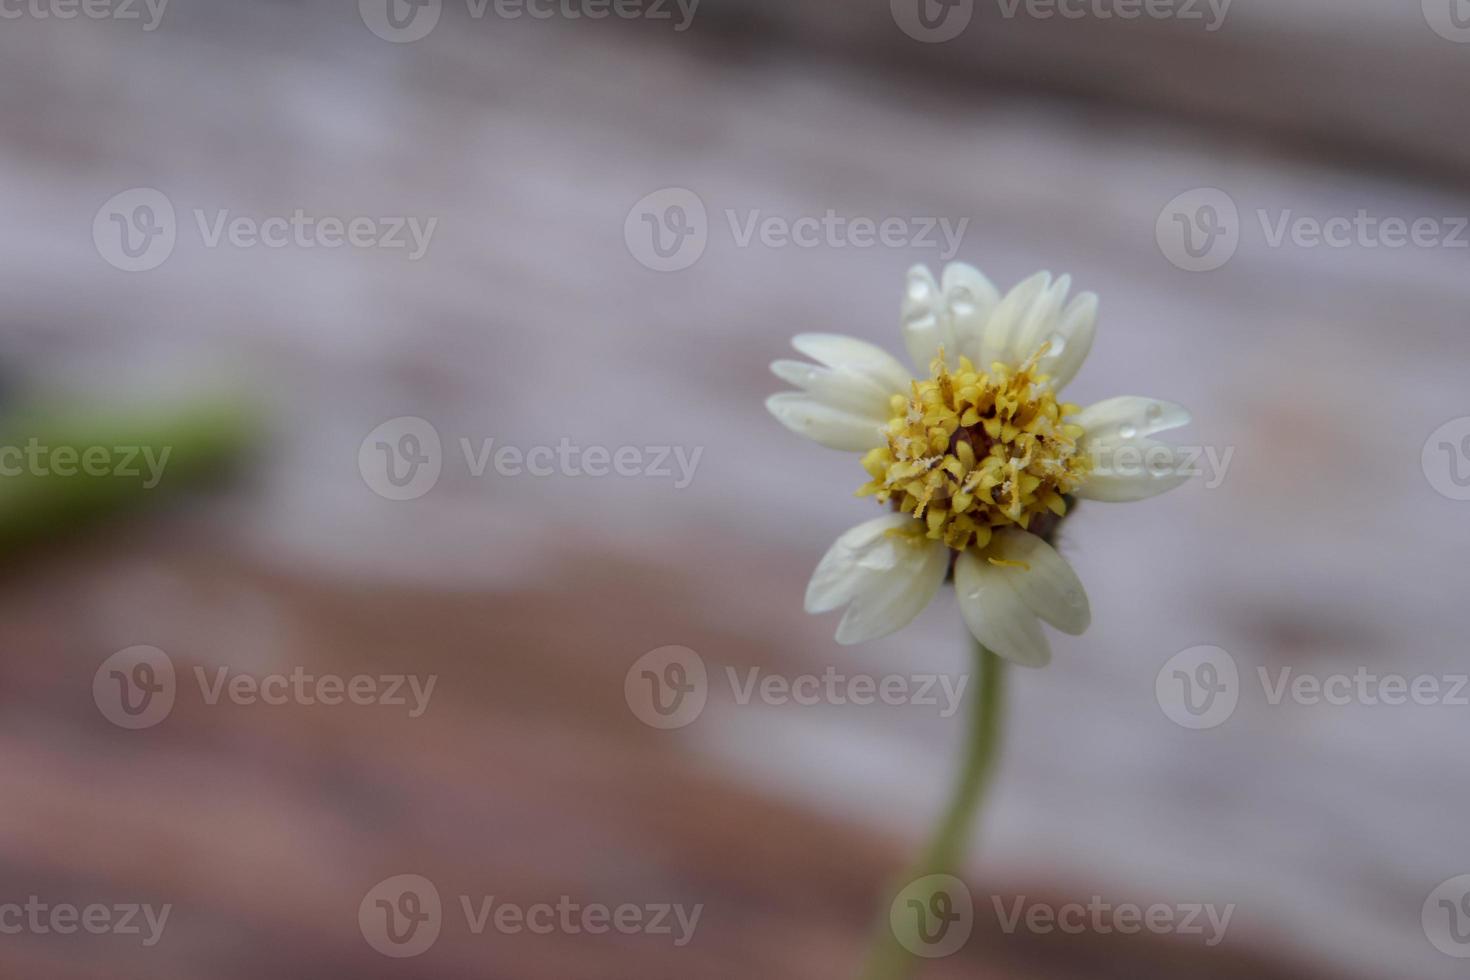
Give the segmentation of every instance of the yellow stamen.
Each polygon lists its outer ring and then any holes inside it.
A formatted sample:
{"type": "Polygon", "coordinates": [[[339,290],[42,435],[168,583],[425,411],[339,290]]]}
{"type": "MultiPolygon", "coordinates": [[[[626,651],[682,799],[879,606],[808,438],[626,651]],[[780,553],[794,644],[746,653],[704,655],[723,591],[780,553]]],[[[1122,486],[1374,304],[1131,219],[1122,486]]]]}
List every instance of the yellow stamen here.
{"type": "MultiPolygon", "coordinates": [[[[857,491],[921,519],[914,530],[957,550],[986,546],[995,527],[1027,526],[1042,513],[1061,517],[1066,511],[1064,497],[1076,490],[1088,472],[1088,460],[1076,447],[1083,430],[1066,420],[1080,409],[1060,401],[1038,366],[1049,347],[1045,344],[1016,368],[995,363],[988,374],[980,372],[962,356],[955,371],[948,370],[942,350],[931,366],[932,378],[913,382],[910,397],[896,396],[892,399],[885,446],[870,451],[861,462],[872,479],[857,491]]],[[[995,564],[1026,566],[993,558],[995,564]]]]}

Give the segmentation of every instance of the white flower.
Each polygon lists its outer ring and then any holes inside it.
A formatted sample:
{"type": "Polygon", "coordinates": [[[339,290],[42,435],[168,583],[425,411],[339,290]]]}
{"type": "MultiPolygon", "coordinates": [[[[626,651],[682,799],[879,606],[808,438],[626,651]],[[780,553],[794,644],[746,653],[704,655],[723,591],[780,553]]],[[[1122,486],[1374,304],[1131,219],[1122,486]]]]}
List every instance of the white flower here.
{"type": "Polygon", "coordinates": [[[1079,370],[1093,342],[1098,297],[1084,292],[1067,301],[1071,278],[1039,272],[1002,296],[984,275],[966,264],[949,264],[938,283],[923,265],[910,270],[902,311],[904,337],[917,377],[886,352],[864,341],[832,334],[800,334],[794,348],[818,363],[782,359],[771,366],[777,376],[801,389],[769,397],[767,407],[783,425],[827,447],[859,453],[871,479],[859,490],[894,509],[843,534],[822,559],[808,586],[805,609],[814,614],[846,607],[835,638],[847,645],[885,636],[910,622],[931,600],[952,570],[963,619],[979,643],[1020,665],[1045,666],[1051,655],[1039,621],[1076,636],[1091,622],[1086,592],[1070,566],[1046,541],[1073,497],[1107,501],[1136,501],[1178,486],[1189,475],[1178,451],[1149,437],[1188,423],[1189,413],[1173,403],[1131,396],[1111,398],[1084,409],[1058,401],[1057,395],[1079,370]]]}

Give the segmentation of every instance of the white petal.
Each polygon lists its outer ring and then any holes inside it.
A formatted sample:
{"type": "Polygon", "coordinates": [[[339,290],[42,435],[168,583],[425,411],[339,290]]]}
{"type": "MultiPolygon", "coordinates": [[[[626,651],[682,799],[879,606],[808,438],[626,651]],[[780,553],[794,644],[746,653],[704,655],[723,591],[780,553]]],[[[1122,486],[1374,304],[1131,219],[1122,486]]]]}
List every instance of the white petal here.
{"type": "Polygon", "coordinates": [[[906,534],[888,533],[914,525],[915,518],[902,514],[888,514],[856,526],[843,534],[821,560],[808,586],[804,605],[809,613],[823,613],[850,603],[837,631],[837,642],[850,645],[891,633],[907,624],[930,602],[943,581],[948,567],[948,550],[942,543],[906,534]]]}
{"type": "Polygon", "coordinates": [[[912,376],[897,359],[878,346],[855,338],[835,334],[803,333],[794,337],[792,343],[796,350],[834,370],[867,378],[889,393],[908,394],[912,376]]]}
{"type": "Polygon", "coordinates": [[[942,345],[945,349],[947,358],[952,364],[955,357],[956,344],[952,329],[944,309],[942,292],[929,270],[924,265],[916,265],[909,269],[901,312],[902,333],[910,358],[919,376],[928,378],[931,364],[942,345]]]}
{"type": "Polygon", "coordinates": [[[1129,440],[1184,426],[1192,420],[1188,411],[1178,404],[1156,399],[1133,396],[1118,396],[1088,406],[1071,420],[1087,430],[1086,440],[1129,440]]]}
{"type": "Polygon", "coordinates": [[[1010,356],[1017,362],[1023,362],[1037,350],[1059,322],[1061,310],[1071,287],[1071,277],[1064,274],[1058,278],[1034,300],[1014,330],[1011,337],[1010,356]]]}
{"type": "Polygon", "coordinates": [[[884,573],[890,567],[883,563],[891,554],[880,546],[887,532],[903,527],[914,519],[906,514],[890,513],[860,524],[843,533],[822,558],[809,583],[805,599],[806,611],[813,614],[831,611],[852,600],[870,576],[884,573]]]}
{"type": "Polygon", "coordinates": [[[838,539],[820,562],[808,586],[805,603],[808,612],[823,613],[851,602],[837,630],[837,642],[851,644],[886,635],[904,626],[927,605],[944,580],[948,565],[948,550],[942,543],[917,537],[887,533],[913,525],[914,518],[901,514],[888,514],[852,528],[838,539]]]}
{"type": "MultiPolygon", "coordinates": [[[[880,562],[892,564],[890,570],[869,577],[844,614],[835,636],[839,644],[850,645],[885,636],[907,625],[928,605],[942,584],[948,571],[949,550],[942,542],[909,535],[888,535],[883,542],[893,557],[883,556],[880,562]]],[[[867,560],[872,561],[876,556],[871,552],[867,560]]]]}
{"type": "Polygon", "coordinates": [[[1093,343],[1098,310],[1098,296],[1090,292],[1083,292],[1076,296],[1061,314],[1060,320],[1047,335],[1037,339],[1033,351],[1043,342],[1051,343],[1048,353],[1039,360],[1039,370],[1050,378],[1053,389],[1059,392],[1070,383],[1084,363],[1093,343]]]}
{"type": "Polygon", "coordinates": [[[1038,620],[1009,583],[1003,569],[993,565],[971,550],[959,554],[955,567],[955,585],[962,615],[970,631],[979,642],[998,655],[1022,666],[1041,667],[1050,662],[1051,652],[1038,620]]]}
{"type": "Polygon", "coordinates": [[[1185,482],[1191,474],[1191,461],[1184,452],[1147,436],[1188,424],[1191,416],[1183,407],[1170,402],[1133,396],[1120,396],[1097,403],[1083,410],[1073,420],[1086,430],[1078,448],[1091,459],[1091,470],[1086,481],[1077,491],[1078,497],[1108,502],[1136,501],[1167,491],[1185,482]]]}
{"type": "Polygon", "coordinates": [[[792,360],[779,360],[771,364],[771,369],[776,376],[805,391],[824,404],[883,422],[888,419],[888,400],[894,392],[885,390],[872,378],[843,369],[829,369],[808,362],[792,360]]]}
{"type": "Polygon", "coordinates": [[[1083,484],[1075,490],[1076,497],[1103,502],[1133,502],[1161,494],[1186,482],[1193,474],[1193,458],[1183,450],[1153,439],[1141,438],[1130,442],[1092,448],[1093,467],[1083,484]]]}
{"type": "Polygon", "coordinates": [[[990,280],[976,268],[963,263],[950,263],[944,267],[941,279],[944,313],[950,320],[950,328],[955,344],[955,354],[968,357],[979,367],[978,359],[985,326],[999,299],[999,292],[990,280]]]}
{"type": "Polygon", "coordinates": [[[834,407],[802,392],[787,392],[770,396],[766,401],[766,408],[786,427],[826,447],[850,452],[865,452],[884,443],[883,421],[834,407]]]}
{"type": "Polygon", "coordinates": [[[1071,283],[1070,276],[1063,275],[1033,299],[1010,336],[1006,359],[1014,363],[1024,363],[1045,344],[1049,345],[1047,354],[1038,361],[1039,370],[1050,378],[1054,389],[1060,391],[1075,377],[1091,348],[1097,317],[1097,296],[1089,292],[1081,293],[1068,304],[1066,299],[1071,283]]]}
{"type": "Polygon", "coordinates": [[[998,568],[1023,602],[1037,615],[1060,631],[1073,635],[1083,634],[1090,624],[1090,608],[1085,589],[1070,565],[1052,546],[1036,535],[1020,529],[1007,528],[995,531],[990,547],[1001,559],[1024,563],[1027,567],[1002,566],[998,568]]]}
{"type": "Polygon", "coordinates": [[[1039,272],[1012,288],[995,307],[984,328],[977,369],[987,372],[994,361],[1015,364],[1013,344],[1018,331],[1037,302],[1044,300],[1051,285],[1050,272],[1039,272]]]}

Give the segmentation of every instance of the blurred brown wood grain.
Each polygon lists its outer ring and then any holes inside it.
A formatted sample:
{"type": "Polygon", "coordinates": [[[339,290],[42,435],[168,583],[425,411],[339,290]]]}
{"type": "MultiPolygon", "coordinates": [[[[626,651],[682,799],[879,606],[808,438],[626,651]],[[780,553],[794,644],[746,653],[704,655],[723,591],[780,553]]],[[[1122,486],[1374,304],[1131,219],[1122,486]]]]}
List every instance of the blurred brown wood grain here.
{"type": "MultiPolygon", "coordinates": [[[[633,651],[607,648],[595,624],[615,615],[654,619],[695,638],[718,629],[696,615],[678,623],[654,589],[660,570],[633,566],[599,584],[569,619],[566,594],[511,590],[472,595],[377,587],[363,590],[259,568],[185,539],[159,545],[174,529],[162,520],[27,566],[24,582],[0,590],[0,615],[24,656],[0,660],[4,723],[0,736],[0,851],[6,855],[7,894],[63,895],[76,903],[142,901],[174,905],[162,943],[147,950],[118,937],[26,936],[0,942],[0,964],[16,976],[205,976],[672,977],[841,977],[853,975],[876,913],[904,865],[906,844],[740,788],[681,748],[681,740],[636,722],[619,695],[633,651]],[[450,903],[458,895],[530,904],[570,896],[580,903],[675,902],[703,906],[693,941],[678,949],[663,937],[470,933],[457,908],[446,908],[442,936],[421,961],[391,961],[370,950],[357,930],[356,905],[377,880],[403,872],[424,874],[450,903]],[[238,643],[272,643],[274,655],[318,673],[410,672],[438,677],[433,709],[412,720],[395,707],[208,705],[186,673],[215,659],[196,645],[219,631],[238,643]],[[137,633],[132,615],[147,608],[188,611],[188,624],[162,616],[146,639],[171,652],[182,679],[175,710],[157,727],[128,733],[105,721],[88,699],[99,652],[137,633]],[[267,635],[241,622],[241,610],[275,626],[267,635]]],[[[927,965],[925,976],[1196,977],[1303,977],[1302,966],[1155,937],[1000,935],[995,916],[978,915],[976,936],[959,955],[927,965]]],[[[1077,899],[1047,883],[971,881],[977,899],[1017,895],[1056,905],[1077,899]]]]}

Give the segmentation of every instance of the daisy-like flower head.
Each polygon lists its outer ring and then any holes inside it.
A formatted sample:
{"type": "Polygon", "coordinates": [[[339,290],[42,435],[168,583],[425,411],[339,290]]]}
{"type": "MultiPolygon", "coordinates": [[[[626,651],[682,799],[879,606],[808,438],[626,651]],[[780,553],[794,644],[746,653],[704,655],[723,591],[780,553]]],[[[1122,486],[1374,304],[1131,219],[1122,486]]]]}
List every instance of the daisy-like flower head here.
{"type": "Polygon", "coordinates": [[[859,453],[869,479],[857,491],[889,506],[891,512],[846,531],[822,559],[807,589],[806,610],[816,614],[847,606],[835,638],[848,645],[884,636],[906,625],[928,604],[952,570],[963,619],[977,640],[1001,656],[1026,666],[1044,666],[1051,656],[1039,621],[1076,636],[1091,622],[1087,594],[1070,566],[1048,541],[1076,497],[1116,502],[1142,499],[1175,487],[1187,477],[1176,450],[1149,437],[1190,421],[1183,407],[1154,399],[1119,396],[1082,409],[1057,397],[1081,367],[1093,342],[1098,297],[1084,292],[1069,301],[1070,277],[1038,273],[1002,295],[981,272],[964,264],[949,264],[938,283],[923,265],[910,270],[902,311],[904,338],[918,378],[882,349],[858,339],[828,334],[800,334],[794,347],[817,363],[781,359],[771,366],[777,376],[803,390],[770,396],[766,407],[786,427],[830,448],[859,453]]]}

